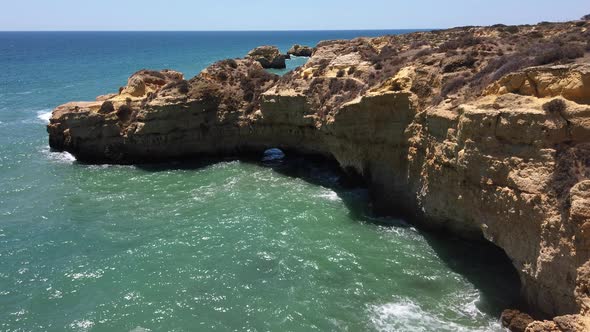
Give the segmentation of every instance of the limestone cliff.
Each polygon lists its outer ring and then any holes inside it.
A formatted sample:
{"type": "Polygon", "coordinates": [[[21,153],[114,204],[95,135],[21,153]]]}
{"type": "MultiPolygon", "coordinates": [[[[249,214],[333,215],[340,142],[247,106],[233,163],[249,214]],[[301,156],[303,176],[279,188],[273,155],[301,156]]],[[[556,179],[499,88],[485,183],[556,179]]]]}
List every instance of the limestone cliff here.
{"type": "MultiPolygon", "coordinates": [[[[505,250],[519,273],[523,286],[522,295],[532,314],[552,316],[572,314],[578,330],[586,328],[590,307],[590,60],[588,53],[589,21],[529,26],[467,27],[397,36],[321,42],[305,65],[282,77],[267,73],[258,62],[248,59],[220,61],[188,81],[174,71],[139,71],[119,93],[100,97],[96,101],[69,103],[55,109],[48,128],[51,148],[69,151],[83,162],[129,163],[260,151],[273,147],[334,157],[346,171],[361,174],[368,182],[376,208],[384,212],[401,211],[425,227],[450,229],[465,236],[482,236],[505,250]]],[[[564,317],[551,322],[531,322],[519,318],[517,325],[533,331],[560,331],[564,317]]],[[[504,319],[509,326],[515,313],[504,319]]]]}

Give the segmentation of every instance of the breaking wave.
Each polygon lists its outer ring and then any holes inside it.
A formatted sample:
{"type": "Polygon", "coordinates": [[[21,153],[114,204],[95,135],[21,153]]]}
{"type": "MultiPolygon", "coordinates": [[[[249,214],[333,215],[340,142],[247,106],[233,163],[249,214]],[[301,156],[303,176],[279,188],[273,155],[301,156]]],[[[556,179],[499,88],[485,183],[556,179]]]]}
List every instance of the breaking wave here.
{"type": "Polygon", "coordinates": [[[45,123],[49,123],[52,114],[52,110],[46,109],[38,111],[37,112],[37,118],[45,122],[45,123]]]}
{"type": "Polygon", "coordinates": [[[380,305],[374,305],[369,307],[370,320],[376,330],[383,332],[411,331],[422,332],[432,331],[451,332],[466,332],[470,331],[487,332],[503,331],[499,323],[493,321],[486,328],[468,328],[463,324],[459,324],[439,316],[424,309],[420,306],[409,299],[405,298],[400,298],[392,302],[380,305]]]}

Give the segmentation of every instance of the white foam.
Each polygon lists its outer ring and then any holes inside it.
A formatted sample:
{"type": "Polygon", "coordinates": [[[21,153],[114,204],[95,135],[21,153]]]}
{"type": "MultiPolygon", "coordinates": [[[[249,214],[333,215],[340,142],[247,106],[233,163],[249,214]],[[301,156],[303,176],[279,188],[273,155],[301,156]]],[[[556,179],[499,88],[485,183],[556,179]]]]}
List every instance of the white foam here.
{"type": "Polygon", "coordinates": [[[99,279],[103,276],[104,272],[103,270],[99,269],[99,270],[91,272],[66,273],[65,275],[73,280],[86,279],[99,279]]]}
{"type": "Polygon", "coordinates": [[[393,302],[380,305],[374,305],[369,307],[369,311],[370,319],[376,330],[384,332],[403,331],[415,331],[419,332],[436,331],[460,332],[475,331],[485,332],[492,331],[502,331],[501,327],[496,323],[492,322],[487,326],[477,329],[472,327],[462,326],[454,322],[449,321],[435,315],[425,310],[417,304],[408,299],[399,299],[393,302]]]}
{"type": "Polygon", "coordinates": [[[46,110],[43,110],[37,111],[37,118],[44,121],[45,123],[49,123],[52,114],[52,110],[44,109],[46,110]]]}
{"type": "Polygon", "coordinates": [[[92,328],[95,324],[93,321],[89,320],[76,320],[70,324],[70,328],[77,331],[88,331],[92,329],[92,328]]]}
{"type": "Polygon", "coordinates": [[[152,331],[150,329],[139,326],[138,326],[128,332],[148,332],[152,331]]]}
{"type": "Polygon", "coordinates": [[[469,302],[467,296],[459,308],[459,311],[466,316],[472,319],[475,319],[483,316],[483,314],[479,309],[477,306],[477,302],[479,301],[479,296],[478,294],[470,301],[469,302]]]}
{"type": "Polygon", "coordinates": [[[73,155],[68,152],[56,152],[50,151],[49,147],[47,146],[46,146],[42,148],[40,152],[46,155],[48,159],[49,159],[56,162],[63,163],[71,164],[76,161],[76,159],[73,155]]]}
{"type": "Polygon", "coordinates": [[[67,163],[72,163],[77,160],[76,159],[73,155],[68,152],[53,152],[54,155],[56,160],[67,163]]]}
{"type": "Polygon", "coordinates": [[[339,201],[341,200],[337,193],[335,191],[328,189],[326,191],[318,195],[318,197],[326,199],[332,201],[339,201]]]}

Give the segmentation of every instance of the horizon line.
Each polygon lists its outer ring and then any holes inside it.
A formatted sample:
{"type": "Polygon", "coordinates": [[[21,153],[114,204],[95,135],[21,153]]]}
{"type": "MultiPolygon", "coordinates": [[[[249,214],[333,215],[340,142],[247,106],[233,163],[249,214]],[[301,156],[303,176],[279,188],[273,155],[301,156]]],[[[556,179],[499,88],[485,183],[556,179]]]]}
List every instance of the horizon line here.
{"type": "Polygon", "coordinates": [[[0,33],[11,32],[317,32],[332,31],[336,32],[341,31],[392,31],[396,30],[409,31],[428,31],[444,29],[447,28],[365,28],[361,29],[295,29],[291,30],[287,29],[267,30],[0,30],[0,33]]]}
{"type": "Polygon", "coordinates": [[[416,31],[430,31],[451,29],[463,27],[491,27],[496,25],[515,26],[526,26],[537,25],[544,22],[553,23],[563,23],[579,21],[575,19],[571,19],[569,20],[545,21],[541,21],[534,23],[526,23],[508,24],[499,22],[495,24],[473,25],[460,25],[443,27],[415,28],[360,28],[330,29],[246,29],[242,30],[232,29],[195,30],[188,29],[186,30],[181,29],[179,30],[165,29],[161,30],[141,29],[136,30],[132,29],[114,29],[94,30],[90,29],[72,30],[17,30],[0,30],[0,33],[13,32],[303,32],[356,31],[376,31],[393,30],[416,31]]]}

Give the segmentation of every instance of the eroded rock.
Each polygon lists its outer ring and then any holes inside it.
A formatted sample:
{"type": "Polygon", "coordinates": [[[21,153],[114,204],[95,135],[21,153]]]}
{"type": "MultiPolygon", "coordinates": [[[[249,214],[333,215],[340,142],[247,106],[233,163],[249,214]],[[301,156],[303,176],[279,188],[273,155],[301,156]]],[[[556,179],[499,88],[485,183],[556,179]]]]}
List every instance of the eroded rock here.
{"type": "Polygon", "coordinates": [[[290,55],[306,57],[311,57],[313,53],[313,48],[312,48],[308,46],[303,46],[298,44],[294,44],[287,52],[287,54],[290,55]]]}
{"type": "Polygon", "coordinates": [[[248,53],[248,57],[254,60],[259,62],[263,68],[270,68],[281,69],[286,68],[286,56],[280,53],[279,49],[274,46],[261,46],[252,50],[248,53]]]}
{"type": "Polygon", "coordinates": [[[530,53],[515,48],[512,55],[502,42],[506,37],[524,48],[531,33],[543,33],[547,38],[575,40],[585,37],[586,31],[572,23],[551,25],[523,26],[516,29],[473,27],[407,35],[320,42],[307,64],[280,78],[265,71],[259,60],[271,65],[279,50],[271,47],[254,52],[248,59],[221,60],[187,82],[178,74],[167,72],[137,72],[119,94],[102,96],[94,102],[69,103],[55,108],[48,128],[51,147],[72,152],[80,161],[126,163],[209,155],[232,154],[276,148],[332,156],[344,168],[363,175],[370,187],[376,210],[402,212],[413,221],[431,229],[444,228],[466,237],[483,237],[504,249],[521,277],[523,300],[530,306],[532,315],[558,316],[577,314],[544,322],[531,320],[523,315],[504,319],[517,330],[579,328],[589,313],[590,201],[590,107],[588,103],[588,56],[567,64],[522,68],[497,58],[510,55],[514,60],[530,53]],[[508,63],[515,70],[504,75],[508,63]],[[463,54],[474,56],[466,62],[463,54]]]}
{"type": "Polygon", "coordinates": [[[519,72],[507,75],[488,88],[487,93],[492,94],[515,93],[540,97],[550,97],[561,96],[567,99],[583,104],[590,104],[590,66],[583,64],[578,65],[566,65],[550,66],[529,68],[519,72]]]}

